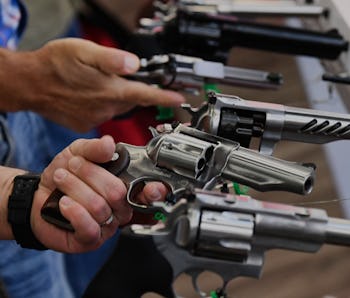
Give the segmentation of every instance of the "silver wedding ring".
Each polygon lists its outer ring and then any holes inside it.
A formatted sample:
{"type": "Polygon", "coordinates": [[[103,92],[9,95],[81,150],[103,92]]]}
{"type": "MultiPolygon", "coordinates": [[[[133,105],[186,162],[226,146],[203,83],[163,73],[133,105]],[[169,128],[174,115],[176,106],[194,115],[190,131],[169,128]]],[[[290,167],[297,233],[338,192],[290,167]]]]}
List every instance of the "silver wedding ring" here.
{"type": "Polygon", "coordinates": [[[101,227],[107,225],[108,225],[113,222],[114,217],[113,212],[108,219],[100,224],[101,227]]]}

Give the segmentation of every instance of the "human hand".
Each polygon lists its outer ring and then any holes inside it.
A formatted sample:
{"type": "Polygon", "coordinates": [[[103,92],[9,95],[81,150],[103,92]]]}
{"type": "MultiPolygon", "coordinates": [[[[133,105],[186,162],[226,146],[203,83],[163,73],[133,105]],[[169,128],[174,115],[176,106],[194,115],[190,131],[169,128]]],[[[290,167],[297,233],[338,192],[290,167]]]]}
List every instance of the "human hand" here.
{"type": "Polygon", "coordinates": [[[22,110],[26,109],[34,111],[55,122],[79,132],[85,132],[112,118],[117,115],[123,114],[138,105],[143,106],[159,105],[164,106],[178,106],[184,102],[184,97],[178,93],[171,91],[158,89],[140,82],[130,81],[121,76],[136,72],[139,67],[139,59],[133,54],[116,49],[102,46],[87,40],[71,38],[52,40],[38,50],[31,52],[13,53],[14,57],[11,61],[11,79],[12,89],[5,85],[8,97],[12,96],[11,110],[22,110]]]}
{"type": "MultiPolygon", "coordinates": [[[[82,252],[97,249],[106,240],[114,234],[119,226],[127,224],[131,219],[133,213],[125,198],[127,189],[121,180],[97,164],[107,162],[112,158],[115,148],[114,140],[110,136],[105,136],[100,139],[85,140],[81,139],[74,142],[62,152],[58,154],[42,174],[38,189],[35,193],[32,210],[31,223],[32,229],[39,241],[49,248],[70,253],[82,252]],[[65,219],[69,220],[75,231],[74,233],[64,230],[46,222],[41,216],[40,212],[43,205],[51,193],[56,187],[66,194],[59,201],[60,210],[65,219]],[[111,217],[113,213],[113,220],[108,224],[101,224],[111,217]]],[[[139,198],[144,201],[159,200],[165,197],[167,190],[163,184],[154,182],[147,184],[139,198]]]]}

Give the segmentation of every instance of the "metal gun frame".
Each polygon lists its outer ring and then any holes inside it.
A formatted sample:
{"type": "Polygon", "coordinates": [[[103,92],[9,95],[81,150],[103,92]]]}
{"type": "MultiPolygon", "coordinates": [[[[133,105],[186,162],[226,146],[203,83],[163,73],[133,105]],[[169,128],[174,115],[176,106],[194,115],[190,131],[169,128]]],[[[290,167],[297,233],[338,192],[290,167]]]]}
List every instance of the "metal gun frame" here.
{"type": "Polygon", "coordinates": [[[202,90],[205,83],[214,84],[214,83],[262,88],[276,89],[282,84],[283,80],[282,75],[277,73],[250,69],[226,66],[219,62],[207,61],[200,58],[173,54],[156,55],[149,59],[145,58],[141,59],[141,66],[138,72],[128,77],[150,84],[155,84],[168,89],[188,91],[198,93],[202,90]]]}
{"type": "Polygon", "coordinates": [[[238,142],[245,147],[249,147],[252,139],[256,138],[260,139],[260,146],[259,151],[264,154],[271,155],[277,142],[282,140],[321,144],[339,140],[345,140],[350,139],[350,115],[316,110],[291,107],[283,105],[264,102],[245,100],[235,96],[228,95],[211,92],[208,95],[208,102],[196,109],[185,103],[182,107],[192,115],[191,126],[209,133],[233,140],[238,142]]]}
{"type": "Polygon", "coordinates": [[[200,273],[207,270],[218,274],[224,279],[224,285],[220,292],[224,294],[227,283],[232,279],[239,276],[260,277],[264,262],[264,253],[271,249],[283,249],[314,253],[318,251],[323,244],[330,244],[350,246],[350,221],[345,219],[328,217],[325,211],[320,209],[296,207],[296,206],[259,201],[247,196],[238,196],[203,190],[196,190],[188,193],[186,198],[181,199],[174,205],[170,206],[162,202],[155,202],[149,207],[149,211],[162,213],[166,216],[166,221],[154,226],[140,225],[132,225],[124,229],[123,233],[127,235],[151,236],[160,253],[166,258],[172,267],[174,279],[181,273],[188,273],[192,278],[195,288],[199,289],[196,280],[200,273]]]}

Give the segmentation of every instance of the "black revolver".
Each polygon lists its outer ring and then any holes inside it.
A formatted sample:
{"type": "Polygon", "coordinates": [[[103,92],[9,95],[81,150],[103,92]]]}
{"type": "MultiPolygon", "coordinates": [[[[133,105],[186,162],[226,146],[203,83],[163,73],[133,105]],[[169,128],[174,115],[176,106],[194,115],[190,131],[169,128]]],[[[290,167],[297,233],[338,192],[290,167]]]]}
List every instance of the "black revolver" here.
{"type": "Polygon", "coordinates": [[[239,19],[233,16],[191,11],[185,7],[180,7],[161,18],[143,20],[143,28],[130,39],[126,49],[130,51],[136,51],[146,43],[156,45],[154,48],[159,50],[150,55],[174,53],[193,56],[212,61],[219,61],[225,63],[230,50],[234,47],[243,47],[294,55],[302,55],[333,60],[338,58],[341,53],[348,50],[348,43],[336,29],[325,32],[321,32],[285,26],[280,26],[239,19]]]}
{"type": "MultiPolygon", "coordinates": [[[[224,180],[232,181],[248,186],[259,191],[272,191],[276,190],[292,192],[305,195],[312,191],[314,180],[314,167],[310,165],[303,165],[278,159],[273,157],[263,155],[255,151],[240,147],[239,143],[215,136],[181,124],[163,125],[163,130],[159,132],[152,128],[154,136],[146,146],[135,146],[123,143],[117,143],[114,158],[109,163],[102,165],[108,170],[121,178],[128,188],[127,197],[128,202],[136,209],[139,207],[135,200],[137,194],[146,182],[153,181],[161,181],[168,187],[169,191],[167,201],[173,203],[189,188],[212,189],[224,180]]],[[[61,214],[58,206],[58,202],[62,195],[61,191],[55,190],[43,206],[41,213],[44,219],[61,227],[72,230],[72,226],[61,214]]]]}

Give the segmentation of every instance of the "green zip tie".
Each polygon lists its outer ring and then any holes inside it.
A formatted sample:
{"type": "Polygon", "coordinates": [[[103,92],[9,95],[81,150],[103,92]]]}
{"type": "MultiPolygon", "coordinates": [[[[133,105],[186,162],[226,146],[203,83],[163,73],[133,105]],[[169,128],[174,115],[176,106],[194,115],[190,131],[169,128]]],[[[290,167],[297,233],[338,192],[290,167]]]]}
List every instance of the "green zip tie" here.
{"type": "Polygon", "coordinates": [[[156,212],[154,215],[154,219],[158,221],[162,221],[164,222],[166,221],[166,217],[163,213],[159,212],[156,212]]]}
{"type": "Polygon", "coordinates": [[[174,118],[174,113],[173,109],[169,107],[165,107],[157,106],[158,112],[157,117],[156,115],[156,120],[161,121],[172,119],[174,118]]]}
{"type": "Polygon", "coordinates": [[[217,84],[213,84],[208,83],[204,84],[204,88],[203,86],[205,93],[206,91],[206,94],[211,91],[216,92],[220,92],[217,86],[217,84]]]}
{"type": "Polygon", "coordinates": [[[235,194],[240,195],[246,195],[248,193],[249,189],[249,187],[233,182],[233,188],[235,192],[235,194]]]}
{"type": "Polygon", "coordinates": [[[216,292],[217,291],[211,291],[210,294],[211,298],[219,298],[216,292]]]}

